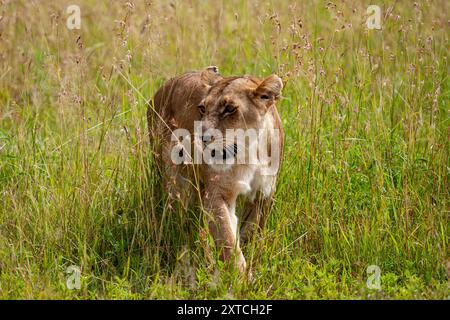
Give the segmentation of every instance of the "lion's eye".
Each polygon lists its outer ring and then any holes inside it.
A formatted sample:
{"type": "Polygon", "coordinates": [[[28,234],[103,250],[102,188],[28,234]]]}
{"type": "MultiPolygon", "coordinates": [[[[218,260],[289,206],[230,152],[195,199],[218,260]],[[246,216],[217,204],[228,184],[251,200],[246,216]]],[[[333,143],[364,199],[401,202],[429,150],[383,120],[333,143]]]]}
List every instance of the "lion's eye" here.
{"type": "Polygon", "coordinates": [[[204,105],[199,105],[198,108],[201,115],[203,115],[204,114],[206,110],[204,105]]]}
{"type": "Polygon", "coordinates": [[[269,96],[264,94],[260,96],[260,98],[265,100],[269,99],[269,96]]]}
{"type": "Polygon", "coordinates": [[[223,114],[226,115],[234,113],[237,109],[237,107],[231,105],[227,105],[224,109],[223,114]]]}

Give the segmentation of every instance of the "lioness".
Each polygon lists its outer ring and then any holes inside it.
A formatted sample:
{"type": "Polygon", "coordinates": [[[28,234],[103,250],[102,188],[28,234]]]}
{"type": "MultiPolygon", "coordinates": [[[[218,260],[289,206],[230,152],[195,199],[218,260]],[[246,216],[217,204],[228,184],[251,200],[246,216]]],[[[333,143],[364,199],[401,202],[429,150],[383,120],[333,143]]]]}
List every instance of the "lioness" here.
{"type": "Polygon", "coordinates": [[[155,153],[163,167],[164,179],[170,193],[183,194],[185,199],[196,191],[189,188],[193,185],[199,187],[203,207],[207,212],[209,229],[224,261],[233,263],[242,273],[246,271],[246,262],[240,247],[240,242],[246,241],[255,229],[263,227],[271,205],[283,147],[284,139],[281,121],[276,108],[283,86],[282,80],[277,75],[272,75],[262,80],[252,76],[230,77],[221,77],[216,66],[197,72],[190,72],[166,81],[154,96],[153,105],[149,106],[147,113],[151,142],[159,141],[161,148],[155,153]],[[204,147],[210,157],[223,161],[194,163],[191,149],[200,146],[204,147]],[[257,134],[245,136],[238,144],[235,137],[225,138],[228,129],[238,129],[245,135],[252,128],[257,134]],[[240,217],[240,231],[238,235],[238,219],[235,212],[237,196],[244,195],[246,199],[245,207],[240,217]],[[189,133],[183,137],[189,142],[180,148],[179,137],[173,133],[181,128],[189,133]],[[193,138],[196,121],[200,124],[200,139],[193,138]],[[207,149],[210,144],[218,141],[223,143],[223,148],[207,149]],[[250,149],[258,151],[256,158],[244,153],[250,149]],[[265,153],[272,158],[268,161],[261,161],[261,155],[265,153]],[[236,162],[239,152],[245,154],[236,162]],[[173,161],[181,157],[183,161],[173,161]],[[267,134],[261,135],[262,130],[267,134]]]}

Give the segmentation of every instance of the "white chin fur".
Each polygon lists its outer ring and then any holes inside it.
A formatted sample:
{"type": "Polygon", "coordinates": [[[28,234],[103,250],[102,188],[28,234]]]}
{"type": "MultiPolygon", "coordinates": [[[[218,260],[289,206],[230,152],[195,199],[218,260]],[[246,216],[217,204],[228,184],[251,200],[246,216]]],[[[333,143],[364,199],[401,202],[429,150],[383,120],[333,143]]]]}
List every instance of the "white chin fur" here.
{"type": "Polygon", "coordinates": [[[214,171],[223,172],[228,171],[232,168],[233,164],[228,164],[225,163],[221,164],[211,164],[208,166],[214,170],[214,171]]]}

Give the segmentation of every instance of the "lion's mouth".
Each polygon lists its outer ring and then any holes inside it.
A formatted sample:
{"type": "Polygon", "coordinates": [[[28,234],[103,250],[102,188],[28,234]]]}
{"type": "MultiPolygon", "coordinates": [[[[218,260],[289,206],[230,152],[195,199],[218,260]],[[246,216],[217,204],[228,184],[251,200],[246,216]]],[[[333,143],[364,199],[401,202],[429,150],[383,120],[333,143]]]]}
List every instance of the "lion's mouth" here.
{"type": "MultiPolygon", "coordinates": [[[[222,160],[226,160],[232,158],[236,156],[238,151],[238,147],[236,143],[233,143],[235,144],[225,146],[219,153],[218,156],[222,157],[222,160]]],[[[216,149],[213,149],[211,152],[211,157],[216,159],[216,153],[217,155],[216,149]]]]}

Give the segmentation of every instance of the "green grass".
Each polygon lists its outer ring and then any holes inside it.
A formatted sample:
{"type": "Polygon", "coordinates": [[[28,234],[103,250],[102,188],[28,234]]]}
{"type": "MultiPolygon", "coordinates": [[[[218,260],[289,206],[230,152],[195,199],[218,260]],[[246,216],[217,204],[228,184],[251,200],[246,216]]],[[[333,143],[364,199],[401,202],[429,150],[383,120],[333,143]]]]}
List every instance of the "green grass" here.
{"type": "Polygon", "coordinates": [[[448,1],[421,2],[416,6],[410,1],[340,2],[334,6],[322,1],[291,3],[287,1],[225,1],[221,4],[207,1],[155,1],[150,5],[135,0],[134,8],[115,2],[78,1],[82,13],[81,30],[66,29],[65,1],[52,5],[16,1],[1,5],[0,102],[0,298],[109,298],[284,299],[449,298],[449,214],[450,134],[448,62],[448,1]],[[264,232],[243,249],[254,274],[254,282],[245,281],[218,262],[198,209],[169,211],[154,166],[146,133],[146,103],[164,80],[176,74],[216,64],[224,75],[251,74],[262,77],[276,72],[287,82],[279,108],[286,132],[285,156],[278,183],[275,206],[264,232]],[[382,30],[366,30],[365,13],[369,4],[379,4],[383,13],[382,30]],[[366,288],[367,266],[378,265],[381,270],[381,291],[366,288]],[[81,290],[68,290],[66,268],[72,265],[81,267],[81,290]]]}

